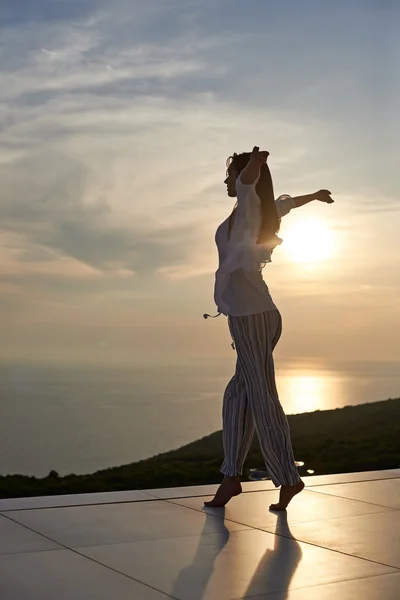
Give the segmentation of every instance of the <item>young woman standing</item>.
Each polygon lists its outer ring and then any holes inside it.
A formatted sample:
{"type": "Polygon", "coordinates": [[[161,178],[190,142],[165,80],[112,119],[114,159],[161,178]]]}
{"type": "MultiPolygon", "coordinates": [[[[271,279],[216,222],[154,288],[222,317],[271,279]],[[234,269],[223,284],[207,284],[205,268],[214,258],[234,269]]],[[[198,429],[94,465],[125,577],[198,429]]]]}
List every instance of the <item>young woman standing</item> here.
{"type": "Polygon", "coordinates": [[[271,510],[285,510],[292,498],[304,488],[294,461],[288,422],[280,403],[276,387],[273,357],[273,351],[281,335],[282,323],[280,312],[274,303],[262,276],[262,268],[269,262],[274,248],[283,241],[277,237],[281,218],[293,209],[314,200],[333,203],[329,190],[321,190],[317,193],[299,197],[281,196],[275,200],[271,175],[267,163],[269,153],[254,146],[252,153],[234,154],[229,160],[226,182],[228,196],[238,198],[231,216],[218,227],[216,235],[216,242],[219,254],[219,267],[216,273],[215,290],[215,300],[220,314],[227,315],[229,328],[237,353],[236,370],[225,391],[223,402],[223,433],[224,461],[220,470],[225,476],[213,500],[204,504],[208,506],[224,506],[232,497],[241,494],[242,488],[239,478],[255,432],[258,437],[263,458],[275,487],[281,487],[279,502],[270,506],[271,510]]]}

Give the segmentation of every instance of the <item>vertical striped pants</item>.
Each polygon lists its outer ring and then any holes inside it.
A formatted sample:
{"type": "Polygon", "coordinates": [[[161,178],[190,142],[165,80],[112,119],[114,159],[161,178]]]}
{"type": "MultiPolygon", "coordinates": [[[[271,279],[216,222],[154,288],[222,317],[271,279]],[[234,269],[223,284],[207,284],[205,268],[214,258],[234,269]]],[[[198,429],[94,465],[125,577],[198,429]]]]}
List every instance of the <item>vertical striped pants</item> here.
{"type": "Polygon", "coordinates": [[[284,484],[295,485],[300,479],[295,463],[291,443],[289,425],[278,396],[275,380],[275,374],[273,358],[273,351],[281,335],[282,323],[280,312],[276,309],[252,315],[236,317],[228,315],[228,326],[237,351],[237,360],[235,374],[228,384],[223,397],[223,433],[224,461],[220,470],[224,475],[233,476],[240,475],[255,432],[257,433],[263,458],[272,481],[276,487],[284,484]]]}

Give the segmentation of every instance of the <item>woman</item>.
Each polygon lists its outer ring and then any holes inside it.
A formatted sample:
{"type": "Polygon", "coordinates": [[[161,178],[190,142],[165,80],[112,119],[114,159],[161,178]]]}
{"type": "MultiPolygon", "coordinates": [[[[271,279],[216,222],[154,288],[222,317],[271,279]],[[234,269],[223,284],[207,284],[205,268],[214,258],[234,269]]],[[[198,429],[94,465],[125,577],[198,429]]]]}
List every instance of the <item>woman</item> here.
{"type": "Polygon", "coordinates": [[[221,471],[225,476],[213,500],[204,504],[212,507],[223,506],[234,496],[243,492],[239,478],[255,432],[258,437],[262,454],[272,481],[276,487],[281,486],[279,502],[270,506],[271,510],[285,510],[292,498],[305,488],[295,465],[291,443],[289,425],[279,400],[275,380],[273,351],[281,335],[282,327],[281,316],[271,297],[262,275],[262,267],[269,262],[274,248],[283,241],[277,237],[281,218],[293,209],[314,200],[333,203],[329,190],[321,190],[317,193],[299,197],[281,196],[275,201],[271,175],[267,163],[269,153],[254,146],[252,153],[234,154],[229,160],[226,182],[228,196],[238,198],[231,216],[218,227],[216,235],[216,242],[219,254],[219,267],[216,273],[215,290],[215,299],[219,312],[227,315],[229,328],[237,353],[236,372],[226,388],[223,401],[223,436],[224,458],[221,471]]]}

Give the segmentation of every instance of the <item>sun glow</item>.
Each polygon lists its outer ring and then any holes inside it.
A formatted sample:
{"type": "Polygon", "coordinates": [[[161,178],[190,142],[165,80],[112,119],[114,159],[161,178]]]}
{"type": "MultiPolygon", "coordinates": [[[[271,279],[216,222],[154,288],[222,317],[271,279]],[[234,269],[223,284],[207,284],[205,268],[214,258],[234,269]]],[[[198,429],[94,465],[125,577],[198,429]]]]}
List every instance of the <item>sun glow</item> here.
{"type": "Polygon", "coordinates": [[[328,370],[320,370],[297,368],[290,368],[278,373],[278,391],[286,412],[293,414],[304,412],[334,408],[337,404],[339,398],[346,397],[346,381],[336,373],[328,370]]]}
{"type": "Polygon", "coordinates": [[[334,235],[327,221],[322,218],[306,218],[291,224],[285,229],[284,240],[282,247],[292,260],[299,262],[319,262],[330,258],[334,255],[335,251],[334,235]]]}

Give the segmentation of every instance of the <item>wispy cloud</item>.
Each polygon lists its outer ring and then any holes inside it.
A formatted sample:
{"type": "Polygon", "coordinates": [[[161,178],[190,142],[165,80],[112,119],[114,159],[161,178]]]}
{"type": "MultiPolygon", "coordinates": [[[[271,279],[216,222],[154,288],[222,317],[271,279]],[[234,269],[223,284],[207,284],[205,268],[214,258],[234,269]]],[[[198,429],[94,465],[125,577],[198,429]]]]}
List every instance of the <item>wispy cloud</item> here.
{"type": "MultiPolygon", "coordinates": [[[[204,229],[211,220],[200,203],[202,192],[206,204],[209,190],[215,198],[214,178],[223,179],[221,151],[234,134],[246,129],[249,136],[258,128],[249,115],[239,115],[233,105],[220,105],[211,91],[185,94],[184,87],[188,75],[194,72],[209,74],[220,69],[204,62],[200,53],[224,44],[224,39],[192,37],[186,32],[166,46],[153,43],[133,44],[131,40],[105,39],[99,30],[93,30],[103,22],[101,17],[71,26],[57,23],[51,36],[46,23],[45,39],[34,29],[28,37],[25,58],[3,75],[3,116],[1,167],[3,178],[1,213],[3,226],[26,237],[34,252],[36,247],[48,247],[58,252],[61,258],[70,257],[99,269],[111,264],[143,274],[202,273],[211,267],[189,265],[192,257],[199,261],[199,248],[204,229]],[[173,80],[175,86],[183,86],[182,99],[166,88],[162,93],[158,86],[167,80],[173,80]],[[136,85],[148,85],[147,94],[135,89],[136,85]],[[203,218],[194,220],[194,215],[203,211],[203,218]],[[128,82],[128,87],[121,89],[122,82],[128,82]]],[[[269,135],[278,138],[285,130],[299,133],[299,128],[270,114],[269,135]]],[[[211,253],[204,249],[200,253],[200,260],[211,253]]],[[[285,161],[294,152],[288,149],[285,161]]]]}
{"type": "MultiPolygon", "coordinates": [[[[310,0],[308,8],[289,1],[269,8],[258,2],[253,15],[242,3],[157,0],[98,2],[5,1],[0,8],[3,25],[0,41],[0,182],[0,282],[3,295],[29,302],[52,302],[97,294],[107,298],[141,298],[143,312],[148,298],[155,299],[155,291],[165,290],[166,304],[186,295],[196,302],[212,299],[213,272],[216,268],[215,227],[227,216],[232,204],[224,195],[225,156],[264,143],[270,151],[276,193],[304,193],[329,186],[340,200],[331,222],[357,228],[351,217],[399,210],[400,202],[396,178],[396,145],[400,130],[393,114],[400,87],[389,60],[384,61],[383,50],[368,55],[373,10],[358,11],[353,7],[329,7],[329,22],[342,24],[340,45],[335,32],[326,29],[326,17],[318,3],[310,0]],[[390,79],[390,97],[384,96],[384,82],[390,79]],[[381,76],[384,67],[392,77],[381,76]]],[[[398,47],[391,26],[387,25],[384,48],[398,47]]],[[[369,236],[358,229],[361,241],[353,248],[355,256],[369,236]]],[[[380,25],[390,22],[390,12],[379,13],[380,25]]],[[[283,297],[291,292],[284,284],[278,291],[283,297]]],[[[389,231],[384,240],[392,245],[393,231],[389,231]]]]}

